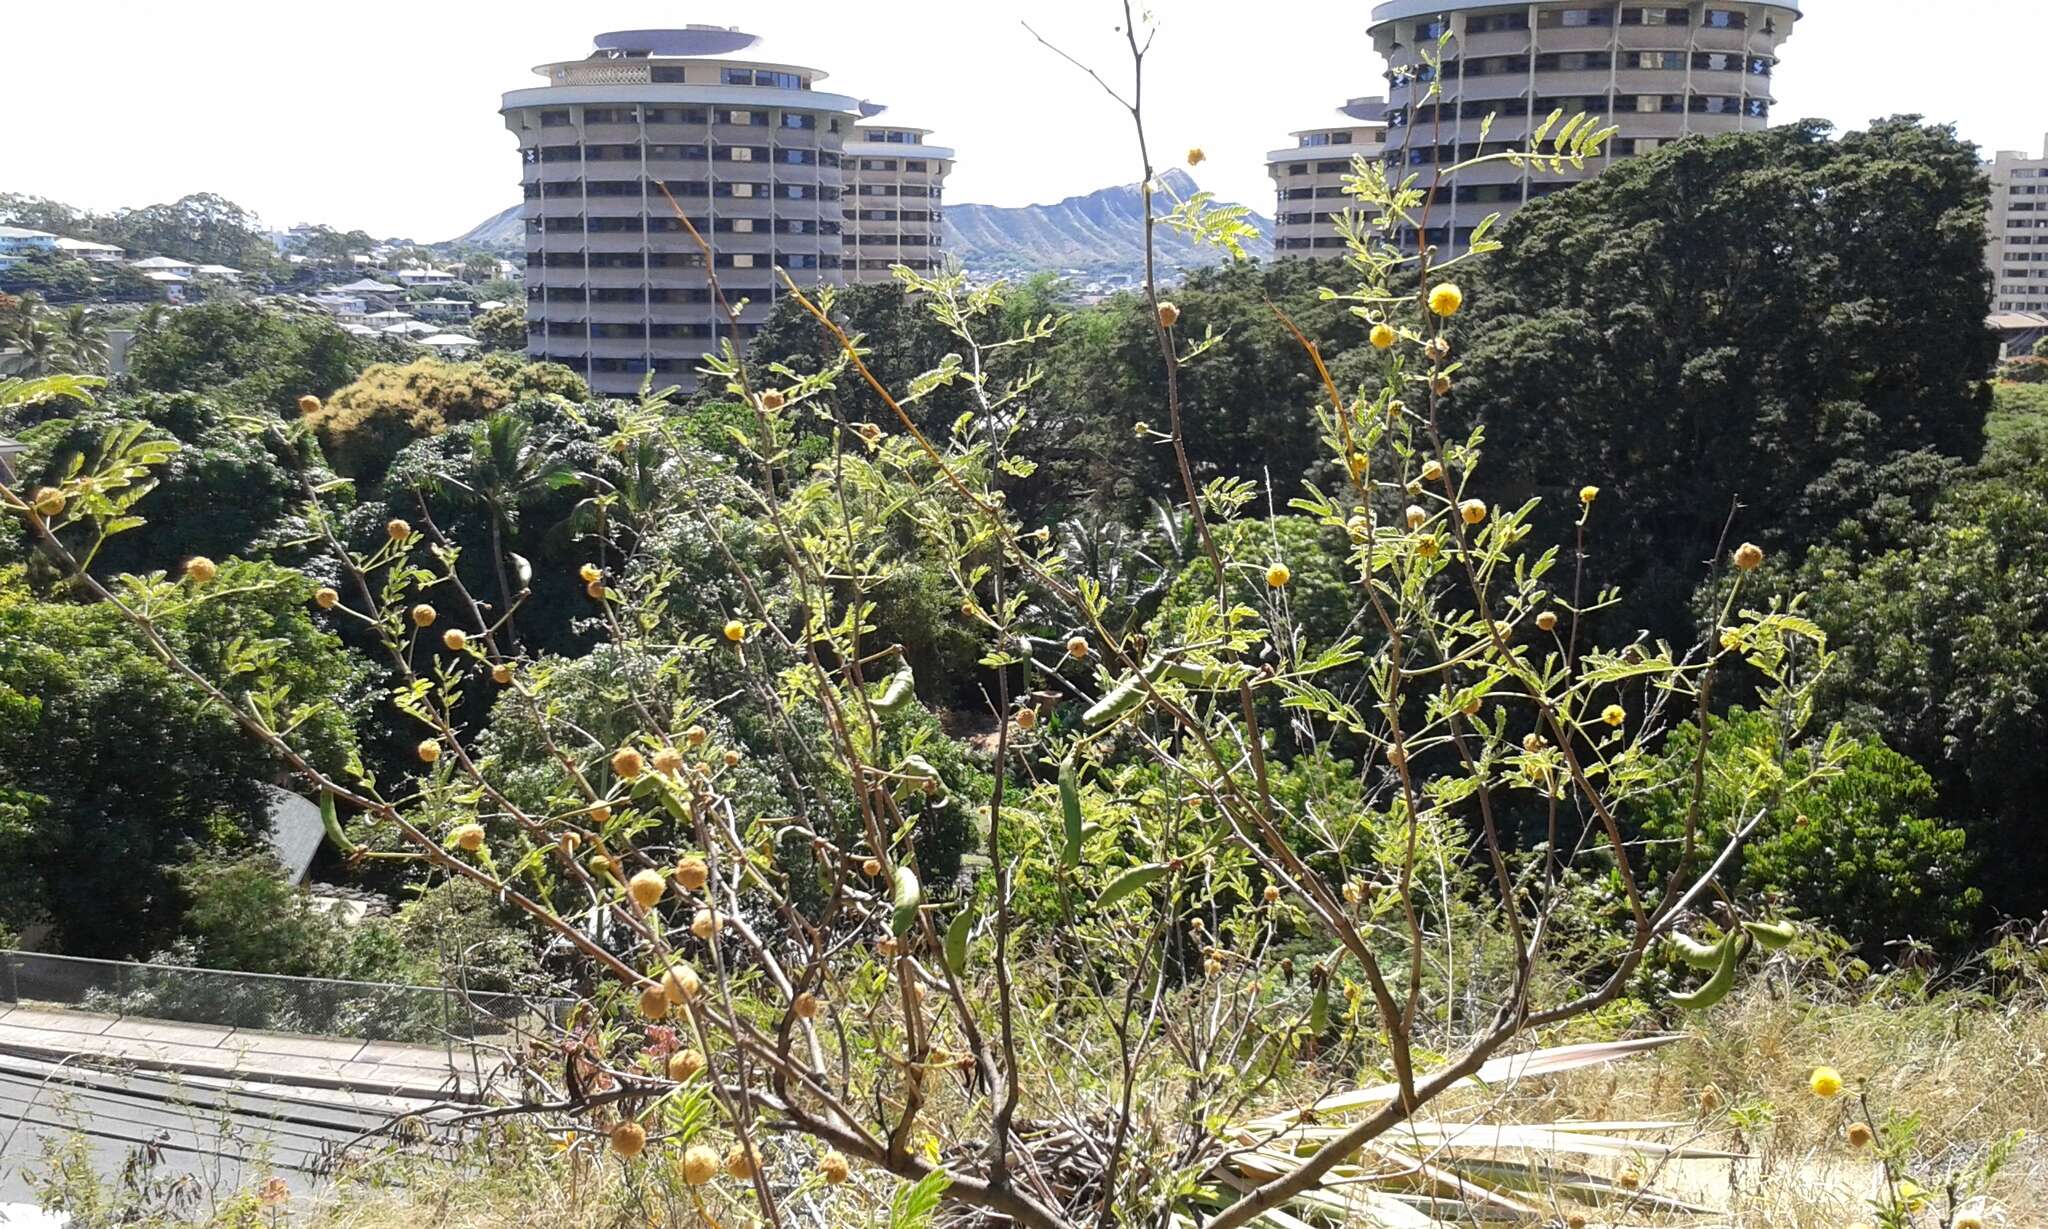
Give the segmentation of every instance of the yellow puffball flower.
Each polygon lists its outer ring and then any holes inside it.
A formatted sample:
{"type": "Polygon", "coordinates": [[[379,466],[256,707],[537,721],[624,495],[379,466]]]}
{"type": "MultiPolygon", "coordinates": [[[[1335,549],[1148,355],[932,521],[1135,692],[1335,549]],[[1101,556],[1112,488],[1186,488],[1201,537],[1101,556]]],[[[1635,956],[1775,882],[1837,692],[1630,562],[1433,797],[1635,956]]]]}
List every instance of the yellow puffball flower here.
{"type": "Polygon", "coordinates": [[[815,1018],[820,1013],[821,1003],[815,994],[807,991],[798,994],[792,1004],[792,1012],[798,1018],[807,1020],[815,1018]]]}
{"type": "Polygon", "coordinates": [[[646,869],[635,874],[628,882],[627,891],[634,903],[644,910],[653,908],[661,899],[666,889],[666,879],[659,871],[646,869]]]}
{"type": "Polygon", "coordinates": [[[309,394],[299,396],[297,400],[297,405],[302,415],[310,415],[319,413],[322,408],[322,403],[319,397],[309,394]]]}
{"type": "Polygon", "coordinates": [[[1427,511],[1418,505],[1409,505],[1405,510],[1405,517],[1406,523],[1410,529],[1418,529],[1427,522],[1428,516],[1427,511]]]}
{"type": "Polygon", "coordinates": [[[741,1181],[750,1181],[753,1177],[757,1167],[755,1156],[749,1148],[742,1144],[735,1144],[727,1153],[724,1160],[724,1169],[729,1176],[741,1181]]]}
{"type": "Polygon", "coordinates": [[[1434,458],[1423,463],[1420,473],[1421,479],[1427,482],[1438,482],[1443,478],[1444,472],[1442,464],[1434,458]]]}
{"type": "Polygon", "coordinates": [[[625,780],[636,779],[644,770],[645,762],[641,753],[636,749],[628,747],[617,750],[610,761],[614,774],[625,780]]]}
{"type": "Polygon", "coordinates": [[[703,1054],[694,1048],[687,1048],[674,1052],[667,1060],[666,1067],[668,1078],[677,1082],[685,1082],[704,1069],[706,1062],[703,1054]]]}
{"type": "Polygon", "coordinates": [[[1750,571],[1762,566],[1765,557],[1762,548],[1753,543],[1745,542],[1736,549],[1733,556],[1733,563],[1739,570],[1750,571]]]}
{"type": "Polygon", "coordinates": [[[1874,1138],[1874,1133],[1869,1125],[1859,1122],[1850,1125],[1847,1129],[1846,1135],[1847,1141],[1851,1147],[1859,1150],[1869,1146],[1874,1138]]]}
{"type": "Polygon", "coordinates": [[[1609,725],[1618,727],[1623,724],[1626,718],[1626,712],[1620,704],[1610,704],[1603,709],[1601,717],[1602,721],[1609,725]]]}
{"type": "Polygon", "coordinates": [[[1383,350],[1390,348],[1394,345],[1397,339],[1397,334],[1391,325],[1383,322],[1374,325],[1369,334],[1369,341],[1375,348],[1383,350]]]}
{"type": "Polygon", "coordinates": [[[609,1134],[609,1140],[612,1150],[622,1158],[631,1159],[638,1156],[644,1149],[647,1138],[646,1129],[638,1123],[624,1122],[614,1127],[609,1134]]]}
{"type": "Polygon", "coordinates": [[[41,516],[47,519],[59,515],[63,510],[67,502],[65,494],[61,489],[46,486],[38,489],[34,494],[31,507],[41,516]]]}
{"type": "Polygon", "coordinates": [[[194,556],[186,562],[185,569],[186,575],[197,585],[209,584],[217,575],[218,567],[210,558],[203,556],[194,556]]]}
{"type": "Polygon", "coordinates": [[[498,685],[511,685],[513,673],[511,666],[507,664],[501,663],[494,666],[492,670],[492,678],[498,685]]]}
{"type": "Polygon", "coordinates": [[[1464,296],[1459,286],[1452,282],[1443,282],[1432,288],[1428,297],[1428,304],[1431,311],[1441,317],[1449,317],[1454,315],[1461,309],[1464,296]]]}
{"type": "Polygon", "coordinates": [[[656,772],[669,776],[675,775],[682,767],[684,760],[681,751],[673,747],[665,746],[656,751],[652,760],[652,765],[656,772]]]}
{"type": "Polygon", "coordinates": [[[669,1014],[670,1004],[664,991],[658,986],[649,985],[641,990],[638,1000],[638,1009],[643,1017],[650,1020],[661,1020],[669,1014]]]}
{"type": "Polygon", "coordinates": [[[1585,485],[1580,488],[1578,495],[1579,501],[1583,504],[1590,504],[1596,500],[1601,492],[1601,488],[1595,485],[1585,485]]]}
{"type": "Polygon", "coordinates": [[[1191,166],[1198,165],[1206,160],[1206,153],[1201,147],[1194,147],[1189,149],[1186,156],[1187,164],[1191,166]]]}
{"type": "Polygon", "coordinates": [[[1038,720],[1038,715],[1035,708],[1025,707],[1019,709],[1015,715],[1015,722],[1019,728],[1027,731],[1035,728],[1038,720]]]}
{"type": "Polygon", "coordinates": [[[436,621],[437,612],[430,604],[420,603],[411,608],[409,613],[411,621],[418,627],[422,629],[429,627],[436,621]]]}
{"type": "Polygon", "coordinates": [[[441,754],[441,748],[437,740],[431,739],[421,740],[416,749],[416,754],[421,761],[431,765],[439,759],[441,754]]]}
{"type": "Polygon", "coordinates": [[[708,865],[702,857],[693,854],[683,857],[678,863],[674,872],[677,882],[684,890],[694,892],[702,889],[708,881],[709,875],[708,865]]]}
{"type": "Polygon", "coordinates": [[[662,976],[662,989],[674,1003],[681,1004],[694,1000],[701,991],[701,979],[689,965],[677,965],[672,967],[662,976]]]}
{"type": "Polygon", "coordinates": [[[850,1177],[850,1165],[846,1158],[836,1150],[828,1150],[819,1162],[818,1171],[828,1185],[844,1184],[850,1177]]]}
{"type": "Polygon", "coordinates": [[[467,635],[459,629],[449,629],[444,634],[443,639],[444,645],[450,652],[460,652],[465,650],[467,646],[467,635]]]}
{"type": "Polygon", "coordinates": [[[1151,429],[1148,421],[1140,420],[1133,423],[1133,430],[1135,435],[1139,437],[1143,437],[1149,434],[1151,429]]]}
{"type": "Polygon", "coordinates": [[[1273,563],[1266,571],[1265,578],[1269,588],[1276,589],[1284,588],[1291,579],[1291,571],[1284,563],[1273,563]]]}
{"type": "Polygon", "coordinates": [[[316,590],[314,597],[315,604],[323,610],[332,609],[339,603],[340,596],[336,590],[331,587],[323,586],[316,590]]]}
{"type": "Polygon", "coordinates": [[[1440,545],[1435,535],[1424,535],[1417,543],[1417,554],[1424,558],[1434,558],[1439,554],[1440,545]]]}
{"type": "Polygon", "coordinates": [[[1180,316],[1180,309],[1173,303],[1169,301],[1164,301],[1159,303],[1157,311],[1159,321],[1161,325],[1167,328],[1173,328],[1180,316]]]}
{"type": "Polygon", "coordinates": [[[731,619],[724,624],[723,635],[728,641],[737,643],[745,639],[746,632],[745,624],[737,619],[731,619]]]}
{"type": "Polygon", "coordinates": [[[411,535],[412,529],[408,522],[401,518],[393,518],[387,522],[386,529],[387,537],[395,542],[404,540],[411,535]]]}
{"type": "Polygon", "coordinates": [[[1464,522],[1470,525],[1477,525],[1484,521],[1488,513],[1487,506],[1484,501],[1477,499],[1468,499],[1459,503],[1459,512],[1464,522]]]}
{"type": "Polygon", "coordinates": [[[481,825],[474,823],[466,823],[455,828],[451,834],[452,840],[456,847],[466,852],[473,853],[478,852],[485,844],[485,832],[481,825]]]}
{"type": "Polygon", "coordinates": [[[1839,1073],[1831,1066],[1819,1066],[1814,1069],[1809,1080],[1809,1089],[1816,1096],[1823,1099],[1833,1099],[1843,1091],[1844,1083],[1839,1073]]]}
{"type": "Polygon", "coordinates": [[[1089,654],[1089,643],[1084,637],[1077,635],[1070,638],[1066,646],[1067,654],[1075,660],[1085,660],[1089,654]]]}
{"type": "Polygon", "coordinates": [[[708,908],[700,908],[694,916],[691,925],[691,932],[699,939],[708,940],[722,928],[722,921],[708,908]]]}
{"type": "Polygon", "coordinates": [[[702,1185],[711,1181],[719,1171],[720,1163],[717,1154],[710,1148],[701,1144],[691,1146],[686,1150],[681,1163],[681,1174],[686,1183],[693,1186],[702,1185]]]}
{"type": "Polygon", "coordinates": [[[584,563],[579,570],[579,577],[587,584],[602,580],[602,571],[593,563],[584,563]]]}
{"type": "Polygon", "coordinates": [[[1554,630],[1558,622],[1558,617],[1555,612],[1546,610],[1538,614],[1535,621],[1539,630],[1546,632],[1554,630]]]}

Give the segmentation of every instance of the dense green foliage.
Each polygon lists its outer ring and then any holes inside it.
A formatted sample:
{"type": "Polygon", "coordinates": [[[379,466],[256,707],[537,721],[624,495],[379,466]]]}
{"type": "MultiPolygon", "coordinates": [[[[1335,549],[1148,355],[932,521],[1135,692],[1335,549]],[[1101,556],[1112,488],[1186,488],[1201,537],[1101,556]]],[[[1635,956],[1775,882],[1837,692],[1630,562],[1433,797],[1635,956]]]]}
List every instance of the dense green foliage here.
{"type": "MultiPolygon", "coordinates": [[[[17,930],[40,921],[51,925],[59,949],[85,955],[133,955],[162,944],[178,931],[179,903],[167,871],[201,848],[247,848],[268,823],[260,786],[279,774],[273,758],[137,642],[113,610],[34,594],[18,568],[0,570],[0,817],[9,830],[0,842],[0,874],[11,886],[0,923],[17,930]]],[[[311,582],[266,563],[223,566],[213,601],[195,604],[172,589],[159,594],[163,634],[216,677],[236,677],[239,688],[275,694],[286,708],[310,704],[303,729],[322,760],[338,765],[352,745],[359,667],[306,614],[311,582]]]]}
{"type": "Polygon", "coordinates": [[[1601,484],[1604,530],[1590,574],[1629,592],[1628,620],[1669,637],[1688,633],[1687,601],[1732,519],[1734,538],[1795,551],[1875,496],[1888,463],[1917,449],[1969,460],[1979,451],[1996,340],[1987,327],[1990,282],[1982,260],[1986,191],[1974,148],[1945,130],[1898,118],[1830,140],[1825,125],[1807,122],[1729,138],[1687,141],[1615,165],[1592,182],[1530,204],[1502,228],[1511,256],[1490,262],[1473,299],[1477,333],[1451,405],[1485,429],[1517,492],[1545,497],[1545,529],[1569,517],[1580,483],[1601,484]]]}
{"type": "Polygon", "coordinates": [[[356,379],[371,363],[387,356],[389,344],[354,338],[324,314],[288,314],[252,303],[233,301],[206,304],[177,311],[158,329],[138,338],[129,356],[130,376],[139,387],[161,392],[202,391],[240,410],[266,409],[283,416],[295,416],[300,395],[324,396],[356,379]]]}

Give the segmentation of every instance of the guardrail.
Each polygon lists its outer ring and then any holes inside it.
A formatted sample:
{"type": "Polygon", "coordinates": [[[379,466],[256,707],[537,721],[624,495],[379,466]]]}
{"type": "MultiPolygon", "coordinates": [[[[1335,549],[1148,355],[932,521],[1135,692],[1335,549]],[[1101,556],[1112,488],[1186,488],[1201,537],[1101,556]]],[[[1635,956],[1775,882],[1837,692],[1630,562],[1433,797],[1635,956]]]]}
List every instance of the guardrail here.
{"type": "Polygon", "coordinates": [[[432,1044],[533,1031],[535,1025],[563,1020],[573,1000],[494,991],[312,978],[0,950],[0,1003],[52,1005],[186,1023],[386,1041],[432,1044]]]}

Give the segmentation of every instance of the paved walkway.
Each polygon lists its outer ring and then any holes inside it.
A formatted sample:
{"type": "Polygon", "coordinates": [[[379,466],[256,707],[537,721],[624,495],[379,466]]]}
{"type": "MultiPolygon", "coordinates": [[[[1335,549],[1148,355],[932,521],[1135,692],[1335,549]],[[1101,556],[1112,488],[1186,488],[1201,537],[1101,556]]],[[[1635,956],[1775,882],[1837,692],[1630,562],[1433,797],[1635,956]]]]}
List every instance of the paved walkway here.
{"type": "Polygon", "coordinates": [[[0,1004],[0,1054],[53,1061],[86,1059],[183,1074],[415,1098],[475,1101],[489,1085],[499,1057],[489,1050],[462,1045],[443,1047],[287,1034],[144,1019],[70,1010],[0,1004]]]}

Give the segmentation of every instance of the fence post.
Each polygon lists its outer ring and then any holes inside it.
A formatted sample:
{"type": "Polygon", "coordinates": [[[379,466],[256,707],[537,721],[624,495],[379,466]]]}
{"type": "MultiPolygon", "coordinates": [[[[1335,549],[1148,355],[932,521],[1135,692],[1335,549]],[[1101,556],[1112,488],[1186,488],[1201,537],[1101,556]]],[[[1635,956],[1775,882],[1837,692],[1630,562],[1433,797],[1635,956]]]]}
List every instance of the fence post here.
{"type": "Polygon", "coordinates": [[[4,976],[0,976],[0,999],[10,1003],[19,1003],[18,981],[16,972],[14,954],[13,950],[0,950],[0,968],[4,968],[4,976]]]}

